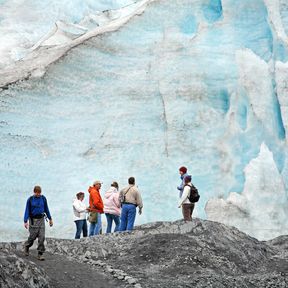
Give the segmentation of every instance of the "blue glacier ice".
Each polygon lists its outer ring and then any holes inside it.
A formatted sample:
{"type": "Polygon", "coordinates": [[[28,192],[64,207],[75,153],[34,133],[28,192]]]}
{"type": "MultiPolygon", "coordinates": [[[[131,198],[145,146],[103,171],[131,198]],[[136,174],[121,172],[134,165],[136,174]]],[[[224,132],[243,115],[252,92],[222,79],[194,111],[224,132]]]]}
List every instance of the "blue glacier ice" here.
{"type": "MultiPolygon", "coordinates": [[[[144,12],[136,15],[114,32],[102,33],[70,50],[56,62],[48,67],[40,67],[43,73],[31,71],[31,77],[5,87],[0,92],[0,159],[1,195],[5,200],[1,205],[0,240],[24,239],[27,233],[21,229],[25,201],[36,184],[41,185],[50,205],[55,227],[47,232],[49,236],[68,238],[73,237],[72,199],[78,191],[85,191],[96,178],[103,181],[103,193],[115,179],[123,188],[129,176],[134,176],[143,195],[144,213],[137,218],[137,223],[161,220],[175,220],[181,217],[181,211],[177,208],[178,194],[176,187],[179,183],[178,167],[187,166],[201,194],[201,200],[196,207],[195,216],[224,222],[236,226],[258,238],[265,239],[288,233],[287,215],[283,207],[287,206],[288,173],[286,129],[288,125],[287,110],[287,88],[282,84],[287,74],[287,46],[286,37],[288,7],[284,1],[277,1],[282,10],[278,19],[274,17],[276,9],[270,0],[216,1],[169,0],[165,1],[150,1],[144,12]],[[264,229],[258,219],[257,209],[267,209],[267,197],[273,193],[264,229]],[[277,30],[281,23],[283,30],[277,30]]],[[[96,9],[116,9],[131,2],[117,1],[100,1],[97,5],[92,1],[64,2],[53,3],[72,25],[89,25],[81,19],[96,9]]],[[[33,52],[40,51],[35,59],[29,56],[31,62],[47,57],[50,44],[33,52]]],[[[30,40],[35,44],[51,27],[44,23],[39,34],[30,40]]],[[[71,34],[78,33],[77,26],[70,26],[71,34]]],[[[35,11],[42,11],[46,5],[43,1],[35,11]]],[[[51,15],[49,23],[60,19],[51,15]]],[[[17,68],[23,61],[12,63],[17,68]]]]}

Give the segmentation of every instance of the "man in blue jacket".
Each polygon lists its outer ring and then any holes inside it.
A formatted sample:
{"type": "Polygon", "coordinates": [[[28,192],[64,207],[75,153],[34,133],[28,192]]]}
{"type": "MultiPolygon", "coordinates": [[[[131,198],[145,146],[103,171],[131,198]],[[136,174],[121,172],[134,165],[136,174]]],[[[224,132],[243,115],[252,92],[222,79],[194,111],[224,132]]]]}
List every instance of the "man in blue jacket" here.
{"type": "Polygon", "coordinates": [[[38,260],[44,260],[43,254],[45,251],[44,240],[45,242],[45,221],[46,215],[49,220],[49,225],[53,227],[53,222],[50,214],[47,201],[45,196],[41,195],[41,186],[34,186],[34,195],[28,198],[25,211],[24,218],[24,226],[27,230],[29,227],[29,235],[28,239],[24,244],[24,252],[27,257],[29,254],[29,249],[33,244],[38,236],[38,260]],[[29,226],[28,223],[28,218],[29,220],[29,226]]]}

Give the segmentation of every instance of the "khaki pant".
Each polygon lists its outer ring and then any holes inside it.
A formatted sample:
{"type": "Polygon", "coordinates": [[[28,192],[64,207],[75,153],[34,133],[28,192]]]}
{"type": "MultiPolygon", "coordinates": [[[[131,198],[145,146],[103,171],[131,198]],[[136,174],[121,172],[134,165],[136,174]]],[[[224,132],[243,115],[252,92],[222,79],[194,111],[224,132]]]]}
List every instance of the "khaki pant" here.
{"type": "Polygon", "coordinates": [[[28,239],[24,244],[25,247],[29,249],[33,244],[37,237],[38,239],[38,248],[37,246],[38,253],[44,253],[45,251],[44,240],[45,242],[45,223],[44,218],[40,218],[42,219],[33,219],[33,224],[31,223],[31,219],[29,219],[29,235],[28,239]]]}
{"type": "Polygon", "coordinates": [[[194,208],[195,204],[193,203],[189,204],[182,204],[182,213],[185,221],[192,221],[192,215],[194,208]]]}

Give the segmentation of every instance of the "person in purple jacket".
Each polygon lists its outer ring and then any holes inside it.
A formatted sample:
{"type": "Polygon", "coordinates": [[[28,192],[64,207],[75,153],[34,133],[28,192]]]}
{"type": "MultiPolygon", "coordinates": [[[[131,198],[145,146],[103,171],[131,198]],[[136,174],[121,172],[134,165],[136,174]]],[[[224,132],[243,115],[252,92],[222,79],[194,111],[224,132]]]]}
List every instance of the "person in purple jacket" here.
{"type": "Polygon", "coordinates": [[[45,251],[44,240],[45,242],[45,222],[44,218],[48,217],[49,221],[49,226],[53,226],[52,218],[49,210],[47,201],[45,196],[41,194],[41,186],[34,186],[34,195],[29,197],[26,203],[24,218],[24,226],[27,230],[29,227],[29,235],[28,239],[24,244],[24,252],[27,257],[29,254],[29,249],[33,244],[37,237],[38,239],[38,260],[44,260],[43,254],[45,251]],[[27,223],[29,218],[29,224],[27,223]]]}
{"type": "Polygon", "coordinates": [[[187,168],[184,166],[183,166],[179,168],[179,172],[181,181],[181,183],[177,188],[179,191],[179,198],[183,197],[182,196],[185,184],[185,181],[184,180],[187,175],[188,175],[187,172],[187,168]]]}

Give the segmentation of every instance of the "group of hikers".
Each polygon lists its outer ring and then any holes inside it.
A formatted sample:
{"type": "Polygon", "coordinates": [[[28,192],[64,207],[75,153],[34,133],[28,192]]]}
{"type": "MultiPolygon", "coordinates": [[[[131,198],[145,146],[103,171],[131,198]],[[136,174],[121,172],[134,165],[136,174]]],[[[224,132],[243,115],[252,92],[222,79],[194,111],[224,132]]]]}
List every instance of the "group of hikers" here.
{"type": "Polygon", "coordinates": [[[142,213],[143,204],[141,195],[135,183],[135,178],[131,176],[128,180],[128,186],[123,189],[119,192],[119,187],[117,182],[113,182],[110,187],[105,193],[103,199],[102,198],[100,192],[102,182],[97,180],[93,184],[88,190],[89,194],[89,204],[88,208],[83,201],[84,197],[84,192],[80,192],[76,194],[76,198],[73,202],[74,221],[76,224],[76,232],[75,239],[79,239],[82,231],[85,238],[87,235],[87,230],[86,213],[89,213],[88,220],[90,223],[89,232],[89,236],[100,234],[102,227],[101,216],[104,212],[107,220],[107,226],[106,233],[111,233],[113,220],[115,224],[114,232],[120,231],[133,230],[136,214],[136,207],[138,207],[138,212],[140,216],[142,213]]]}
{"type": "MultiPolygon", "coordinates": [[[[83,200],[85,196],[85,192],[78,192],[73,202],[74,221],[76,225],[76,230],[75,239],[80,239],[82,232],[84,237],[88,237],[88,231],[87,218],[90,224],[89,227],[89,236],[93,236],[102,233],[102,224],[101,215],[105,214],[107,221],[106,233],[111,233],[113,221],[115,224],[114,232],[130,231],[133,230],[136,214],[136,209],[138,206],[138,212],[141,216],[143,206],[142,197],[135,183],[135,178],[131,176],[128,180],[128,186],[119,191],[119,187],[118,183],[114,181],[104,195],[102,200],[100,192],[102,182],[98,180],[94,181],[93,185],[89,187],[89,206],[87,207],[83,200]]],[[[48,206],[47,200],[45,196],[41,194],[42,191],[40,186],[34,186],[34,195],[29,197],[26,203],[24,218],[24,227],[29,230],[29,235],[28,239],[24,244],[24,252],[27,257],[29,254],[29,249],[33,244],[38,237],[38,260],[44,260],[43,254],[45,251],[44,240],[45,242],[45,220],[49,221],[49,225],[53,227],[53,221],[48,206]]],[[[195,204],[191,198],[192,188],[191,177],[187,172],[187,168],[183,166],[179,168],[181,183],[177,188],[179,191],[179,202],[178,207],[182,209],[183,217],[185,221],[192,221],[192,215],[195,204]]]]}

